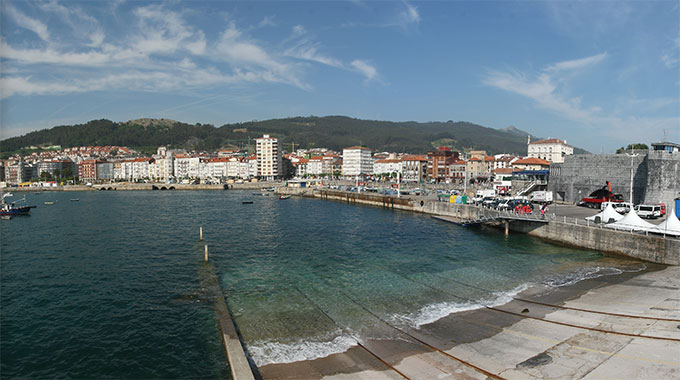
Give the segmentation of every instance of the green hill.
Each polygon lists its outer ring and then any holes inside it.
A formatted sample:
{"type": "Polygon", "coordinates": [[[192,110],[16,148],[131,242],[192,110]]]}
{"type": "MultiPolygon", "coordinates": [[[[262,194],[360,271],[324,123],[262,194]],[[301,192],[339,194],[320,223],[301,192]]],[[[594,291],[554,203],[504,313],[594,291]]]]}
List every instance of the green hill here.
{"type": "Polygon", "coordinates": [[[447,145],[458,151],[477,149],[484,149],[490,154],[505,153],[526,154],[526,135],[512,131],[494,129],[466,122],[394,122],[356,119],[342,116],[315,117],[311,116],[227,124],[217,127],[207,124],[189,124],[166,119],[141,119],[118,123],[107,120],[94,120],[84,124],[55,127],[0,141],[0,151],[4,156],[31,146],[59,145],[63,147],[101,145],[120,145],[148,152],[161,145],[200,150],[214,150],[223,147],[245,147],[263,134],[269,134],[278,138],[284,143],[284,150],[290,151],[292,143],[302,148],[325,147],[336,150],[355,145],[364,145],[375,151],[390,151],[416,153],[425,153],[440,145],[447,145]]]}

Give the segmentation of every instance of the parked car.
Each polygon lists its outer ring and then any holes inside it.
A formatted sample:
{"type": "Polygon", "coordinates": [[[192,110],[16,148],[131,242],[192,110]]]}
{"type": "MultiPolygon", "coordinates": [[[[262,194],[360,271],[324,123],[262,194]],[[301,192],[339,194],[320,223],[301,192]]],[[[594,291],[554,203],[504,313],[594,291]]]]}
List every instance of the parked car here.
{"type": "Polygon", "coordinates": [[[490,207],[490,204],[497,199],[494,197],[484,197],[481,202],[482,206],[486,207],[490,207]]]}
{"type": "Polygon", "coordinates": [[[617,211],[620,214],[625,214],[629,212],[633,207],[633,205],[629,202],[603,202],[601,208],[603,211],[610,203],[616,212],[617,211]]]}
{"type": "Polygon", "coordinates": [[[638,215],[642,218],[649,218],[647,219],[657,218],[661,216],[661,205],[647,205],[643,204],[635,206],[635,210],[638,215]]]}

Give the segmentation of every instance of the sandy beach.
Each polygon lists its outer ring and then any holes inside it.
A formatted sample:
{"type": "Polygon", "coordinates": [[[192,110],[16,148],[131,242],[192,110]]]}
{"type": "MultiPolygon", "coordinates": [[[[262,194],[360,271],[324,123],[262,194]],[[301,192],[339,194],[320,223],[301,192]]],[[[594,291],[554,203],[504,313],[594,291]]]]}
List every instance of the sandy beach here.
{"type": "Polygon", "coordinates": [[[535,286],[516,296],[514,300],[501,306],[456,313],[419,328],[396,329],[387,321],[384,325],[386,338],[360,340],[361,345],[344,352],[313,360],[261,366],[258,371],[263,379],[483,379],[487,378],[518,379],[540,378],[545,379],[606,378],[647,379],[677,378],[680,374],[680,267],[646,264],[647,270],[584,280],[573,285],[554,288],[535,286]]]}

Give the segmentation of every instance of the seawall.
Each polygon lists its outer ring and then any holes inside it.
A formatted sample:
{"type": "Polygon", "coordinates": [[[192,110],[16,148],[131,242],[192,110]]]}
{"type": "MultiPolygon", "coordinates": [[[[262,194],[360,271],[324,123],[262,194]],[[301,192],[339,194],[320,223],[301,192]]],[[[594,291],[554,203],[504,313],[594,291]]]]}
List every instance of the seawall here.
{"type": "MultiPolygon", "coordinates": [[[[558,244],[593,250],[630,257],[656,263],[671,265],[680,265],[680,239],[651,234],[649,235],[611,230],[594,224],[582,225],[586,221],[574,219],[562,219],[558,218],[547,223],[513,220],[509,221],[509,230],[528,234],[558,244]]],[[[335,190],[320,190],[289,188],[277,188],[280,193],[297,195],[322,199],[340,201],[352,204],[361,204],[456,218],[462,220],[476,219],[494,214],[492,210],[472,205],[456,204],[404,197],[400,198],[368,193],[353,193],[335,190]]]]}
{"type": "Polygon", "coordinates": [[[220,184],[216,185],[210,184],[176,184],[154,183],[124,183],[113,183],[101,185],[86,186],[84,185],[71,185],[51,187],[8,187],[2,188],[2,192],[27,192],[50,191],[129,191],[166,190],[228,190],[232,189],[239,190],[259,190],[276,186],[280,186],[282,182],[252,182],[228,184],[220,184]]]}

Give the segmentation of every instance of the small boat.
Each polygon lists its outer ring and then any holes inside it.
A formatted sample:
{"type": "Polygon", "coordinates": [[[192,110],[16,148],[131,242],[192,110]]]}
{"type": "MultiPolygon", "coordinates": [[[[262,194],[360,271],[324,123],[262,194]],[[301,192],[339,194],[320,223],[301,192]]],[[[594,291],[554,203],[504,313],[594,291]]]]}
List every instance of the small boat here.
{"type": "Polygon", "coordinates": [[[78,202],[79,200],[79,198],[73,198],[75,199],[70,199],[71,202],[78,202]]]}
{"type": "Polygon", "coordinates": [[[47,205],[52,205],[56,202],[54,201],[44,201],[44,204],[47,205]]]}
{"type": "Polygon", "coordinates": [[[252,204],[255,202],[251,201],[243,201],[242,204],[252,204]]]}
{"type": "Polygon", "coordinates": [[[1,214],[0,219],[5,220],[9,220],[11,219],[11,215],[2,215],[1,214]]]}
{"type": "Polygon", "coordinates": [[[5,202],[5,198],[8,197],[6,193],[2,198],[0,208],[0,216],[4,217],[5,216],[9,216],[9,217],[17,215],[29,215],[30,209],[36,206],[30,206],[26,204],[25,195],[23,201],[23,205],[18,205],[14,202],[9,203],[5,202]]]}
{"type": "Polygon", "coordinates": [[[280,195],[279,199],[282,200],[283,200],[287,199],[291,197],[291,195],[280,195]]]}

